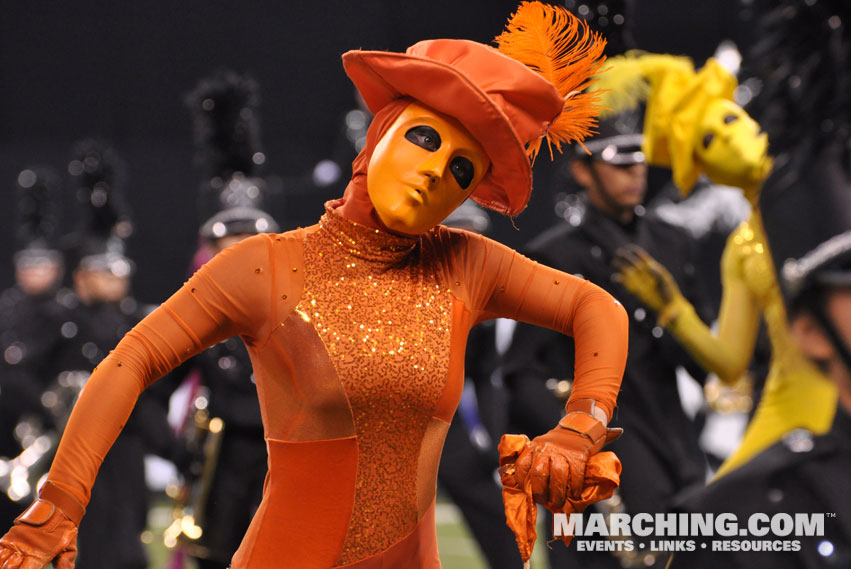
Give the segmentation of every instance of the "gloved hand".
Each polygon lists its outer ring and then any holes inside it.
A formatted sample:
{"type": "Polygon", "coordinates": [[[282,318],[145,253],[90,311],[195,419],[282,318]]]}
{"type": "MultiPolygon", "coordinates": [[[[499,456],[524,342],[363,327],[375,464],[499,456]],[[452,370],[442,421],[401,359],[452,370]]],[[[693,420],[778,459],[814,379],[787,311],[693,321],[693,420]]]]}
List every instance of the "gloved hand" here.
{"type": "Polygon", "coordinates": [[[48,480],[39,493],[39,498],[22,514],[15,520],[15,524],[0,541],[0,569],[39,569],[54,561],[56,569],[73,569],[77,551],[76,545],[77,529],[85,509],[74,497],[48,480]]]}
{"type": "Polygon", "coordinates": [[[658,313],[660,324],[664,325],[674,317],[678,307],[687,302],[669,271],[645,251],[636,245],[628,245],[618,250],[612,262],[617,272],[613,274],[613,279],[621,284],[633,295],[649,308],[658,313]]]}
{"type": "MultiPolygon", "coordinates": [[[[568,403],[567,414],[555,429],[531,441],[524,435],[505,435],[500,442],[500,470],[507,523],[515,534],[521,555],[525,562],[530,558],[536,537],[537,501],[554,513],[580,513],[590,504],[610,497],[619,484],[620,462],[612,452],[597,453],[603,445],[617,438],[622,433],[622,429],[608,429],[593,415],[594,403],[591,399],[568,403]]],[[[562,536],[564,543],[568,544],[573,536],[562,536]]]]}
{"type": "Polygon", "coordinates": [[[515,463],[514,475],[518,483],[523,485],[528,477],[534,501],[553,511],[563,508],[566,501],[581,501],[585,485],[586,465],[591,456],[599,451],[605,444],[618,438],[622,433],[622,429],[609,429],[589,412],[577,409],[578,405],[569,403],[566,414],[555,428],[531,441],[529,447],[519,454],[515,463]]]}

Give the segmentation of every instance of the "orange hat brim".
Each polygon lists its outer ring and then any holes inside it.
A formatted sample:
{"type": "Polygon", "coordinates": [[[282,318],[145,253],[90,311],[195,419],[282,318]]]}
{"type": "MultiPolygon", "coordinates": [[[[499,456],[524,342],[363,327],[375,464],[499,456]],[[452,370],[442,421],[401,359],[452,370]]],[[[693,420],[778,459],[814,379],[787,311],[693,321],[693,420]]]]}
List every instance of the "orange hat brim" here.
{"type": "Polygon", "coordinates": [[[532,185],[532,169],[523,144],[509,119],[496,102],[466,76],[450,65],[430,59],[394,52],[354,50],[342,55],[344,69],[362,96],[370,110],[375,113],[394,99],[409,97],[428,107],[457,119],[483,147],[491,162],[490,170],[471,194],[471,199],[483,206],[503,214],[516,215],[524,209],[530,196],[532,185]]]}

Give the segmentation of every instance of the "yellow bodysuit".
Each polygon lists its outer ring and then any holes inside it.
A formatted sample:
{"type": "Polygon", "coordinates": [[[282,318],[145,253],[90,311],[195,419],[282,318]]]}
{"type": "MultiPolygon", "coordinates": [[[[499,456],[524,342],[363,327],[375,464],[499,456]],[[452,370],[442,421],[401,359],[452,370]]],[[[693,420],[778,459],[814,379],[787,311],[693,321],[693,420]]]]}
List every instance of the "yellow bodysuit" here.
{"type": "Polygon", "coordinates": [[[825,433],[832,423],[837,397],[835,388],[801,352],[788,330],[786,313],[758,210],[754,209],[750,218],[739,226],[729,237],[722,258],[722,281],[724,290],[717,336],[713,335],[692,310],[683,310],[668,327],[701,364],[727,382],[736,381],[744,372],[751,359],[757,335],[760,314],[766,323],[771,346],[770,368],[761,399],[739,447],[724,463],[718,472],[719,476],[739,466],[778,440],[787,432],[796,428],[805,428],[818,433],[825,433]]]}
{"type": "Polygon", "coordinates": [[[642,251],[625,251],[617,261],[623,286],[659,314],[659,324],[666,327],[705,369],[716,374],[726,383],[736,382],[751,362],[761,315],[767,325],[772,351],[769,373],[761,400],[738,449],[723,464],[718,474],[729,472],[781,438],[788,431],[801,426],[821,434],[830,427],[837,399],[835,389],[803,355],[789,334],[784,305],[758,208],[760,190],[772,170],[773,160],[768,154],[768,138],[757,123],[732,100],[737,79],[711,58],[700,71],[695,72],[690,61],[652,54],[647,56],[614,58],[607,62],[624,81],[607,85],[614,93],[633,90],[630,81],[639,79],[648,90],[643,149],[649,165],[671,168],[675,185],[686,195],[702,173],[715,183],[739,187],[752,207],[752,215],[731,234],[724,251],[721,268],[723,291],[717,334],[701,321],[666,269],[642,251]],[[636,64],[642,71],[635,74],[636,64]]]}

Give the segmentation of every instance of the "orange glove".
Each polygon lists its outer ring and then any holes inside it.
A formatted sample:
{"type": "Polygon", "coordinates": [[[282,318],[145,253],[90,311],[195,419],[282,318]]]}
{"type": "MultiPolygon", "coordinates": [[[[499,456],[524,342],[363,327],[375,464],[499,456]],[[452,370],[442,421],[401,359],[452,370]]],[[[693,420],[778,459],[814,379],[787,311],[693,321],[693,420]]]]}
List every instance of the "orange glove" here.
{"type": "MultiPolygon", "coordinates": [[[[620,463],[615,455],[609,452],[596,454],[604,445],[620,436],[622,429],[608,429],[588,411],[593,411],[593,401],[568,402],[567,413],[556,428],[530,442],[524,435],[505,435],[500,442],[500,470],[507,523],[514,532],[524,561],[529,560],[536,537],[535,525],[537,514],[535,503],[540,503],[554,513],[579,513],[592,503],[609,498],[619,483],[620,463]]],[[[564,543],[569,544],[572,536],[563,536],[564,543]]]]}
{"type": "Polygon", "coordinates": [[[516,462],[516,478],[521,483],[529,476],[533,499],[550,510],[561,508],[567,500],[577,501],[581,498],[585,484],[585,466],[590,457],[601,449],[605,444],[614,440],[622,434],[622,429],[608,429],[596,418],[586,410],[580,410],[584,402],[580,403],[568,402],[566,417],[562,418],[557,427],[531,441],[531,446],[519,455],[516,462]]]}
{"type": "Polygon", "coordinates": [[[76,545],[77,528],[86,509],[75,498],[48,480],[39,493],[39,498],[22,514],[15,520],[15,524],[0,541],[0,569],[40,569],[53,561],[56,569],[73,569],[77,552],[76,545]]]}

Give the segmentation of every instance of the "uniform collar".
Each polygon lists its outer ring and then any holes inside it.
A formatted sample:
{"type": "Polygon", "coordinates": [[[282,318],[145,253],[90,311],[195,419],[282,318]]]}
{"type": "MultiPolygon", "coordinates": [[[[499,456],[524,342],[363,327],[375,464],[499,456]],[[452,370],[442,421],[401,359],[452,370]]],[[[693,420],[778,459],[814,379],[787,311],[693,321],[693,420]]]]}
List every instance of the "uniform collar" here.
{"type": "Polygon", "coordinates": [[[585,200],[588,214],[591,218],[604,219],[615,225],[630,235],[635,232],[640,219],[645,215],[645,210],[643,206],[634,208],[633,216],[629,222],[624,223],[614,216],[613,216],[593,205],[586,195],[585,200]]]}

